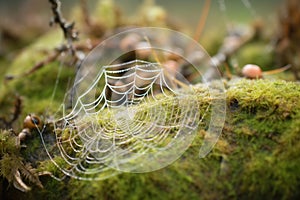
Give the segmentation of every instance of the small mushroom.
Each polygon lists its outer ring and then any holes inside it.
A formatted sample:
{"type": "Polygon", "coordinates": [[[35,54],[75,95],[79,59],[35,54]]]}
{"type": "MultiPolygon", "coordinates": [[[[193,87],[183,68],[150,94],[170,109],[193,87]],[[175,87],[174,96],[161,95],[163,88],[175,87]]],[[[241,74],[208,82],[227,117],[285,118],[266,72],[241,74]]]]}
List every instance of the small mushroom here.
{"type": "Polygon", "coordinates": [[[255,79],[262,78],[262,72],[261,68],[257,65],[252,64],[249,64],[245,65],[242,69],[242,75],[247,78],[250,79],[255,79]]]}
{"type": "Polygon", "coordinates": [[[23,126],[24,128],[33,129],[37,127],[41,127],[42,126],[42,122],[39,117],[34,114],[30,114],[26,116],[24,120],[23,126]]]}

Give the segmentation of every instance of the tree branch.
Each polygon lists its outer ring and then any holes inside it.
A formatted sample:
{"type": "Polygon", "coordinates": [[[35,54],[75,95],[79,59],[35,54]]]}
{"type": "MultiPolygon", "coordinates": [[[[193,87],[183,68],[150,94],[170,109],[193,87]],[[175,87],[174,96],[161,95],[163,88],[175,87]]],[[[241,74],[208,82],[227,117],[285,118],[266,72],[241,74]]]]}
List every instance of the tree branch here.
{"type": "Polygon", "coordinates": [[[52,25],[55,23],[59,25],[62,30],[64,34],[65,39],[67,40],[68,46],[72,52],[72,54],[75,54],[75,50],[72,42],[78,39],[78,30],[77,32],[74,28],[75,23],[74,22],[70,23],[65,20],[61,12],[61,2],[58,0],[49,0],[52,6],[53,18],[50,22],[50,25],[52,25]]]}

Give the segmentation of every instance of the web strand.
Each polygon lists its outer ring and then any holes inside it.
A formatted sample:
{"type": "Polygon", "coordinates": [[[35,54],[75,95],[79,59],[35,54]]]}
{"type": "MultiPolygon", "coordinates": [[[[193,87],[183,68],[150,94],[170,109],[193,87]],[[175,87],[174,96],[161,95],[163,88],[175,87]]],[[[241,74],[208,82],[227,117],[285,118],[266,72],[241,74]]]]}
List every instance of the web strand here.
{"type": "Polygon", "coordinates": [[[62,171],[65,175],[74,177],[80,179],[102,179],[102,176],[95,176],[101,172],[108,171],[112,174],[118,173],[119,168],[126,168],[126,170],[134,170],[136,165],[127,164],[141,159],[145,155],[166,151],[174,145],[176,140],[182,136],[182,132],[187,130],[194,131],[196,122],[199,120],[199,115],[194,111],[196,103],[181,103],[188,100],[188,95],[180,95],[178,84],[171,84],[170,76],[165,76],[165,68],[158,63],[152,63],[139,60],[135,60],[126,63],[106,66],[101,70],[84,93],[79,96],[72,111],[67,115],[62,118],[60,127],[57,127],[56,138],[56,145],[59,151],[59,155],[64,160],[63,164],[56,164],[62,171]],[[88,99],[99,87],[103,89],[99,94],[95,93],[94,99],[88,99]]]}

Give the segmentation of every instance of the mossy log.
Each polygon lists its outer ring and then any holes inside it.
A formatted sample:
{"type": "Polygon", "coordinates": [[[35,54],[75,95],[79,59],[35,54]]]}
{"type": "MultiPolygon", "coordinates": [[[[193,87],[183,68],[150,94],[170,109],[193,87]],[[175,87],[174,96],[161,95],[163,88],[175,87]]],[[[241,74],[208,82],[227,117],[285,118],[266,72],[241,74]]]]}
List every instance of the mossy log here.
{"type": "MultiPolygon", "coordinates": [[[[204,158],[200,159],[198,157],[201,135],[205,134],[204,130],[199,130],[199,135],[182,157],[168,167],[154,172],[141,174],[123,173],[102,181],[81,181],[73,179],[66,179],[60,182],[47,176],[40,177],[45,189],[33,188],[29,193],[22,193],[11,187],[1,195],[6,199],[39,199],[44,198],[53,199],[57,198],[64,199],[197,199],[270,199],[278,198],[283,199],[296,199],[300,197],[299,189],[300,185],[300,100],[300,84],[281,81],[257,80],[241,80],[227,83],[227,111],[225,125],[221,136],[212,152],[204,158]]],[[[28,150],[35,154],[34,147],[29,150],[32,143],[37,149],[39,139],[38,137],[27,142],[28,150]]],[[[51,163],[47,160],[37,164],[37,169],[46,167],[51,170],[51,163]]],[[[26,160],[30,154],[24,154],[26,160]]],[[[52,168],[53,173],[58,169],[52,168]]]]}

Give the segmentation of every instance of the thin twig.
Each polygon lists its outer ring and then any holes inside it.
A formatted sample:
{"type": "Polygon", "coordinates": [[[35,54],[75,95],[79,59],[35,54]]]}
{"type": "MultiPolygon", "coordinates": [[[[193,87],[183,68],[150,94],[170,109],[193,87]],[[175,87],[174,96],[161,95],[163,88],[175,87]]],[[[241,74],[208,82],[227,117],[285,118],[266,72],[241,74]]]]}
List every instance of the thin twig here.
{"type": "Polygon", "coordinates": [[[289,64],[285,66],[278,69],[276,69],[265,71],[264,70],[263,75],[271,75],[280,73],[285,71],[291,68],[291,64],[289,64]]]}
{"type": "Polygon", "coordinates": [[[83,18],[86,25],[89,26],[91,25],[91,20],[89,14],[87,0],[80,0],[80,4],[82,15],[83,13],[83,18]]]}
{"type": "Polygon", "coordinates": [[[6,128],[12,128],[12,124],[18,119],[21,113],[22,109],[22,100],[20,96],[18,95],[16,95],[15,99],[13,112],[12,114],[12,118],[8,120],[4,117],[0,117],[0,122],[2,122],[2,123],[5,127],[6,128]]]}
{"type": "MultiPolygon", "coordinates": [[[[38,62],[27,71],[21,74],[16,76],[10,75],[6,75],[5,77],[5,81],[9,81],[14,79],[17,78],[22,78],[22,77],[30,75],[44,66],[55,61],[61,54],[62,53],[64,53],[69,50],[67,46],[63,44],[63,45],[60,46],[54,49],[52,53],[49,53],[48,57],[38,62]]],[[[89,41],[84,43],[74,44],[74,50],[75,48],[77,52],[80,51],[85,51],[83,52],[89,51],[98,45],[99,41],[97,40],[92,40],[94,41],[89,41]]],[[[76,60],[82,60],[82,58],[79,58],[77,54],[74,55],[76,60]]]]}
{"type": "Polygon", "coordinates": [[[207,80],[212,80],[217,77],[219,77],[219,67],[223,64],[239,49],[251,40],[255,36],[256,30],[250,30],[244,33],[237,31],[239,30],[233,29],[226,38],[225,37],[222,45],[220,48],[218,53],[212,57],[211,62],[211,66],[208,71],[204,74],[204,78],[207,80]]]}
{"type": "Polygon", "coordinates": [[[53,53],[43,60],[37,63],[28,71],[24,73],[21,75],[22,77],[28,75],[29,75],[41,68],[45,65],[50,63],[57,59],[57,58],[60,54],[61,53],[57,51],[53,53]]]}
{"type": "Polygon", "coordinates": [[[212,0],[206,0],[205,3],[205,4],[202,10],[202,14],[201,15],[198,23],[196,32],[195,33],[194,39],[197,41],[199,41],[200,38],[204,28],[204,26],[207,20],[207,15],[208,17],[211,1],[212,0]]]}
{"type": "Polygon", "coordinates": [[[63,17],[61,13],[61,2],[58,0],[49,0],[52,6],[53,18],[50,23],[51,26],[54,23],[58,24],[61,28],[64,34],[65,39],[67,40],[68,46],[73,54],[75,54],[75,50],[72,42],[78,39],[78,33],[74,28],[75,23],[74,22],[70,23],[66,21],[63,17]]]}
{"type": "Polygon", "coordinates": [[[10,125],[18,119],[21,113],[22,109],[22,100],[20,96],[18,95],[16,95],[16,99],[14,105],[13,117],[12,118],[10,121],[10,125]]]}

